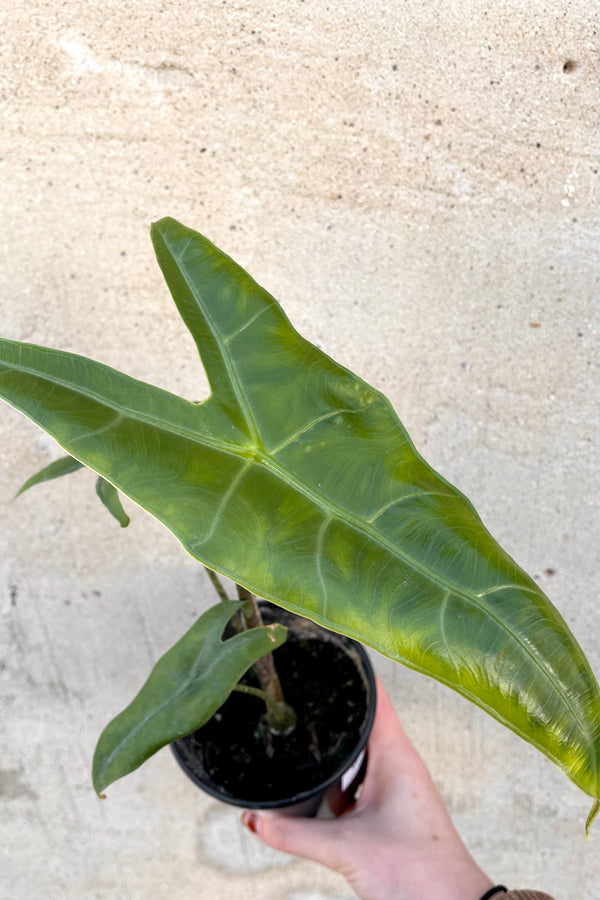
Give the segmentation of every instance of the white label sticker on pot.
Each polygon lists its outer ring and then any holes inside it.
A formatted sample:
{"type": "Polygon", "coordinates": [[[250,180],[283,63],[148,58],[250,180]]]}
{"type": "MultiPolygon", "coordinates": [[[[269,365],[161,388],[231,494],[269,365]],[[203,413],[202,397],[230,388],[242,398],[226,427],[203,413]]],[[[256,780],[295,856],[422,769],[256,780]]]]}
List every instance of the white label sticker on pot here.
{"type": "Polygon", "coordinates": [[[364,759],[365,751],[363,750],[354,762],[341,778],[341,788],[343,792],[348,788],[354,779],[358,772],[364,759]]]}

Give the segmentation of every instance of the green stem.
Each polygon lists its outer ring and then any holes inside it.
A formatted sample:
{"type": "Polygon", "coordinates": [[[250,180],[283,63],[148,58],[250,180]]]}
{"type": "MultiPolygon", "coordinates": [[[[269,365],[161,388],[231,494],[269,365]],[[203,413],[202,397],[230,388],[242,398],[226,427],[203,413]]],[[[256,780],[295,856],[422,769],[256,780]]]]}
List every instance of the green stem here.
{"type": "Polygon", "coordinates": [[[267,716],[270,730],[275,734],[284,735],[290,734],[294,730],[297,721],[295,712],[290,706],[283,701],[279,702],[273,701],[266,691],[244,684],[239,683],[234,686],[233,690],[254,696],[260,699],[265,703],[267,710],[267,716]]]}
{"type": "MultiPolygon", "coordinates": [[[[297,721],[295,712],[285,701],[280,681],[275,666],[272,653],[268,653],[254,663],[254,668],[262,688],[269,700],[266,704],[267,710],[267,718],[270,729],[275,733],[282,734],[288,734],[294,729],[297,721]]],[[[241,585],[236,584],[239,599],[247,603],[250,611],[242,613],[242,623],[245,628],[261,627],[264,625],[256,597],[241,585]]]]}
{"type": "Polygon", "coordinates": [[[222,602],[229,602],[229,599],[221,582],[216,573],[212,570],[207,567],[204,567],[207,574],[217,593],[219,597],[222,602]]]}
{"type": "Polygon", "coordinates": [[[261,689],[240,683],[233,686],[233,690],[257,697],[262,700],[267,705],[272,702],[268,695],[261,689]]]}
{"type": "MultiPolygon", "coordinates": [[[[285,701],[279,679],[274,664],[273,657],[270,653],[255,662],[254,668],[263,689],[255,688],[241,684],[235,685],[234,690],[258,697],[265,703],[269,727],[275,734],[289,734],[296,726],[296,713],[285,701]]],[[[256,598],[252,593],[237,585],[239,599],[249,604],[249,613],[241,613],[241,622],[235,617],[231,624],[237,631],[264,626],[256,598]]],[[[204,568],[222,603],[230,601],[219,578],[213,570],[206,567],[204,568]]]]}

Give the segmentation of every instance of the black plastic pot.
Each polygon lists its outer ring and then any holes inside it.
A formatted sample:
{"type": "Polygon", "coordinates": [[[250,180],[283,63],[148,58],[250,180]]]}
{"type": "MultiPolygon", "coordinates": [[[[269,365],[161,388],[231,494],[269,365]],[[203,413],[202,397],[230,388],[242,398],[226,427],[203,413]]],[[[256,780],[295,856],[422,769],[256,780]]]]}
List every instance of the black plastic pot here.
{"type": "MultiPolygon", "coordinates": [[[[266,728],[262,701],[236,691],[208,723],[196,732],[174,742],[171,746],[177,761],[195,784],[218,800],[248,809],[271,809],[287,815],[314,816],[324,800],[337,815],[352,802],[366,771],[366,747],[375,714],[376,690],[374,671],[362,645],[261,600],[261,613],[266,624],[277,620],[288,627],[288,637],[285,644],[273,654],[286,699],[296,710],[298,722],[293,736],[273,738],[266,728]]],[[[256,685],[253,674],[248,672],[242,681],[256,685]]]]}

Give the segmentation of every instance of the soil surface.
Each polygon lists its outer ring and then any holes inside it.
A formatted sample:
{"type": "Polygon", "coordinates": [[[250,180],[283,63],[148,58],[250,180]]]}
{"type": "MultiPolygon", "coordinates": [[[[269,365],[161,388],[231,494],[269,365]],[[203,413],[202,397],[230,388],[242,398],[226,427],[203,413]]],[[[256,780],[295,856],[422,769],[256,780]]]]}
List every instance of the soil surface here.
{"type": "MultiPolygon", "coordinates": [[[[235,692],[205,726],[176,743],[184,761],[203,782],[207,781],[223,795],[256,802],[284,799],[310,789],[336,773],[357,745],[367,713],[367,686],[357,670],[352,647],[349,655],[342,645],[343,639],[334,634],[325,642],[314,636],[295,635],[289,631],[287,642],[273,654],[287,702],[294,708],[298,721],[293,733],[286,736],[273,735],[267,726],[264,705],[260,699],[235,692]]],[[[251,669],[242,680],[245,684],[259,685],[251,669]]]]}

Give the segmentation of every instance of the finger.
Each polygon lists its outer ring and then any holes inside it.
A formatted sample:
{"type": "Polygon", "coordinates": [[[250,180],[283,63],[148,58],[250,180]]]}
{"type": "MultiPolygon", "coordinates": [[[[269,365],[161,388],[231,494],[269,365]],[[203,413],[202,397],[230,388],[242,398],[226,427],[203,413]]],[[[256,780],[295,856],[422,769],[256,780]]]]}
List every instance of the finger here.
{"type": "Polygon", "coordinates": [[[335,821],[319,820],[309,818],[280,816],[246,811],[241,816],[242,824],[255,834],[262,842],[280,851],[304,857],[338,870],[343,862],[339,849],[343,844],[339,823],[335,821]]]}
{"type": "Polygon", "coordinates": [[[388,694],[379,677],[377,683],[377,702],[376,713],[369,742],[369,754],[377,760],[378,765],[382,764],[395,766],[394,761],[396,753],[400,750],[416,753],[398,718],[396,711],[388,694]],[[394,746],[394,755],[390,758],[389,747],[394,746]]]}
{"type": "Polygon", "coordinates": [[[424,764],[401,725],[391,701],[381,681],[377,679],[377,705],[374,723],[368,746],[369,760],[363,790],[356,806],[357,812],[389,801],[392,789],[395,797],[397,789],[405,790],[408,783],[421,786],[429,785],[430,777],[424,764]]]}

